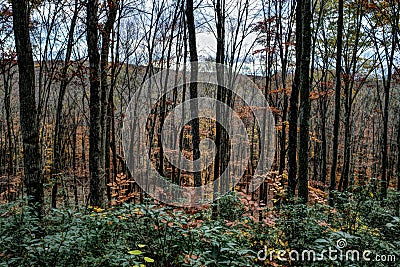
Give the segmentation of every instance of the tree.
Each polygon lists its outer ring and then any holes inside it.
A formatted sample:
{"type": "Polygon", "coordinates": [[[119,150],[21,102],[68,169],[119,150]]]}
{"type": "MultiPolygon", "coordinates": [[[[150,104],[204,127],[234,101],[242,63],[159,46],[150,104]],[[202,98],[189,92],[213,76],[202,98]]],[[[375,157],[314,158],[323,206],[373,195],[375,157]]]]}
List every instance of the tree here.
{"type": "MultiPolygon", "coordinates": [[[[54,156],[53,165],[53,169],[52,171],[56,178],[61,170],[61,160],[62,140],[63,130],[61,125],[62,123],[62,116],[65,96],[68,84],[70,80],[68,79],[67,74],[69,67],[72,53],[74,38],[74,34],[76,25],[78,18],[78,13],[80,9],[78,0],[75,0],[74,10],[73,15],[68,33],[68,37],[66,49],[65,58],[61,73],[61,80],[57,104],[56,112],[55,129],[53,145],[54,147],[53,152],[54,156]]],[[[52,190],[52,208],[56,208],[57,204],[58,179],[55,180],[52,190]]]]}
{"type": "Polygon", "coordinates": [[[340,114],[341,82],[341,72],[342,68],[341,64],[342,58],[343,29],[343,0],[339,0],[338,7],[339,12],[338,16],[337,27],[336,62],[335,93],[335,101],[333,133],[332,158],[332,163],[330,176],[329,199],[329,205],[333,207],[334,203],[333,195],[332,191],[336,189],[336,180],[337,164],[338,150],[339,134],[340,118],[340,114]]]}
{"type": "Polygon", "coordinates": [[[90,98],[89,102],[90,116],[89,157],[90,185],[90,205],[100,207],[104,206],[104,195],[105,191],[104,172],[102,145],[101,112],[101,99],[100,76],[99,66],[100,60],[100,55],[98,49],[98,0],[89,0],[87,3],[87,17],[86,21],[87,25],[87,41],[89,61],[90,98]]]}
{"type": "Polygon", "coordinates": [[[301,42],[300,75],[300,97],[299,122],[300,126],[299,141],[299,164],[298,175],[299,187],[298,191],[299,197],[303,203],[308,203],[308,171],[309,139],[310,117],[311,104],[310,101],[310,78],[309,74],[310,66],[311,40],[311,0],[301,0],[301,13],[297,13],[296,15],[301,17],[301,36],[302,40],[301,42]]]}
{"type": "MultiPolygon", "coordinates": [[[[217,0],[215,9],[216,17],[217,40],[216,63],[219,64],[225,64],[225,41],[224,37],[225,33],[225,1],[217,0]]],[[[222,126],[218,123],[216,123],[216,133],[215,142],[217,149],[217,154],[215,158],[214,167],[214,179],[218,179],[221,173],[223,172],[222,167],[225,164],[224,159],[224,155],[227,151],[224,150],[226,139],[226,137],[222,131],[222,126]]],[[[224,69],[217,65],[217,78],[219,84],[217,90],[217,101],[223,101],[226,97],[226,92],[224,86],[224,69]]],[[[216,121],[219,122],[221,121],[220,110],[218,104],[216,107],[216,121]]],[[[213,216],[215,219],[218,209],[217,202],[213,207],[213,216]]],[[[214,193],[219,192],[220,187],[225,185],[216,184],[214,189],[214,193]]],[[[218,196],[216,194],[214,198],[218,196]]]]}
{"type": "Polygon", "coordinates": [[[15,199],[14,194],[11,194],[11,190],[12,176],[15,175],[17,168],[17,162],[15,159],[15,152],[17,145],[12,141],[15,137],[15,131],[13,125],[13,110],[11,98],[12,98],[13,86],[13,82],[15,81],[16,69],[16,65],[17,65],[15,49],[8,42],[12,33],[12,13],[8,5],[0,8],[2,14],[0,16],[0,50],[3,51],[0,60],[0,72],[2,79],[2,86],[4,89],[4,101],[5,119],[7,128],[5,136],[6,136],[5,145],[8,149],[4,152],[9,156],[4,160],[4,165],[7,165],[7,200],[10,201],[15,199]]]}
{"type": "MultiPolygon", "coordinates": [[[[396,139],[397,147],[397,161],[396,165],[397,177],[397,190],[400,194],[400,115],[398,119],[397,132],[397,141],[396,139]]],[[[400,212],[400,199],[397,200],[396,215],[399,216],[400,212]]]]}
{"type": "Polygon", "coordinates": [[[20,117],[23,147],[24,167],[24,182],[26,187],[29,203],[34,206],[37,216],[41,217],[42,213],[43,197],[44,193],[39,138],[39,127],[37,113],[35,82],[35,74],[33,57],[29,31],[30,19],[29,21],[31,7],[28,0],[12,0],[14,37],[17,55],[19,78],[19,87],[20,117]]]}
{"type": "Polygon", "coordinates": [[[296,43],[295,47],[296,53],[296,64],[294,80],[293,80],[291,93],[289,103],[290,103],[289,112],[288,152],[288,197],[290,198],[295,196],[295,192],[297,184],[297,137],[298,105],[299,99],[300,77],[301,60],[302,38],[302,20],[301,13],[302,11],[301,0],[297,0],[295,8],[296,8],[296,43]]]}
{"type": "Polygon", "coordinates": [[[376,24],[380,25],[382,29],[382,36],[379,36],[375,33],[373,33],[373,41],[381,70],[383,74],[382,77],[384,100],[382,117],[383,121],[382,137],[381,156],[381,196],[386,199],[387,195],[387,190],[390,180],[390,176],[388,173],[388,159],[389,155],[388,146],[389,109],[390,96],[393,73],[396,48],[398,44],[400,3],[395,1],[388,1],[386,4],[382,3],[380,7],[375,12],[375,6],[372,10],[373,16],[371,19],[376,21],[376,24]],[[383,50],[383,55],[381,55],[381,50],[383,50]]]}
{"type": "MultiPolygon", "coordinates": [[[[102,41],[101,48],[100,63],[101,97],[101,116],[100,120],[101,128],[101,154],[102,156],[101,161],[104,171],[104,179],[102,182],[106,184],[111,181],[108,181],[109,177],[110,161],[109,154],[110,148],[110,127],[107,127],[107,115],[110,104],[109,102],[112,97],[110,97],[110,92],[113,90],[110,90],[109,77],[110,76],[109,69],[109,54],[112,43],[111,34],[114,25],[116,20],[118,9],[119,0],[107,0],[107,19],[104,26],[101,30],[102,41]]],[[[115,70],[115,65],[111,67],[115,70]]]]}
{"type": "Polygon", "coordinates": [[[284,18],[284,6],[281,1],[276,1],[274,7],[277,11],[277,18],[276,29],[278,37],[277,40],[279,47],[279,56],[280,64],[276,64],[276,73],[280,68],[281,72],[281,85],[284,89],[283,94],[283,103],[281,125],[282,129],[280,139],[279,171],[279,175],[282,175],[286,167],[286,154],[287,150],[286,147],[287,137],[286,132],[288,112],[288,95],[286,91],[288,75],[289,62],[289,53],[290,55],[289,45],[292,40],[292,27],[293,29],[292,20],[292,12],[288,19],[284,18]],[[287,24],[287,31],[285,29],[287,24]]]}
{"type": "Polygon", "coordinates": [[[111,33],[117,16],[119,1],[107,0],[107,19],[104,25],[100,30],[101,34],[101,48],[100,53],[98,48],[99,34],[98,30],[99,26],[98,4],[97,0],[93,0],[87,2],[87,41],[89,61],[90,81],[90,100],[89,104],[90,114],[90,139],[89,158],[90,180],[90,203],[94,206],[104,206],[105,202],[105,186],[107,182],[105,178],[110,166],[109,158],[106,161],[106,156],[109,157],[110,142],[106,136],[110,134],[110,127],[107,127],[107,113],[110,90],[109,81],[109,51],[111,47],[111,33]]]}
{"type": "MultiPolygon", "coordinates": [[[[191,64],[190,79],[189,92],[190,90],[190,99],[196,99],[198,94],[197,89],[198,66],[197,63],[198,59],[196,43],[196,35],[194,15],[194,11],[193,0],[186,0],[186,9],[187,27],[188,31],[190,60],[191,64]]],[[[193,148],[193,160],[196,160],[200,158],[200,150],[199,119],[193,119],[191,122],[192,142],[193,148]]],[[[198,114],[198,108],[197,99],[191,102],[190,110],[192,118],[196,118],[198,114]]],[[[201,185],[201,172],[194,172],[194,186],[197,187],[201,185]]]]}
{"type": "MultiPolygon", "coordinates": [[[[344,106],[344,143],[343,164],[340,178],[338,186],[338,191],[345,191],[348,189],[351,163],[352,157],[352,123],[354,103],[357,95],[362,87],[363,82],[356,84],[356,77],[360,68],[363,64],[359,54],[361,54],[367,43],[363,38],[362,25],[364,10],[361,1],[350,4],[351,9],[346,10],[349,17],[349,19],[346,24],[348,27],[345,37],[345,43],[342,54],[343,60],[343,73],[344,106]]],[[[364,79],[370,74],[368,73],[364,79]]]]}

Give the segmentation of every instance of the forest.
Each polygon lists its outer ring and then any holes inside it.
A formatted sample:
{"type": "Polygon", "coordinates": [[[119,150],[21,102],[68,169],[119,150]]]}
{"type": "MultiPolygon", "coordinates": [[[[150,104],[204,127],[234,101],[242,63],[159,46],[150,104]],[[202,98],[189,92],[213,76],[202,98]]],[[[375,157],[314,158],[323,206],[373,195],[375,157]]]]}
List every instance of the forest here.
{"type": "Polygon", "coordinates": [[[93,0],[0,0],[0,266],[199,266],[400,266],[400,0],[93,0]]]}

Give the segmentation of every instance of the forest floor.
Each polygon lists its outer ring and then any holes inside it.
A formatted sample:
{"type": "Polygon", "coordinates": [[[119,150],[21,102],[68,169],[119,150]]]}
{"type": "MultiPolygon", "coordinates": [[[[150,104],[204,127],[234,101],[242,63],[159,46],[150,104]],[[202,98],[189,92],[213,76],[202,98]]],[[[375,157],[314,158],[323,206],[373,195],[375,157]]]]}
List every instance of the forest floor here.
{"type": "Polygon", "coordinates": [[[287,201],[282,201],[271,207],[258,207],[242,192],[230,192],[213,204],[199,208],[184,209],[163,205],[146,198],[142,204],[132,204],[126,203],[105,209],[90,206],[71,209],[46,209],[44,217],[40,220],[33,216],[23,200],[0,205],[0,266],[181,266],[398,266],[400,258],[400,238],[399,193],[391,190],[386,200],[380,200],[370,185],[354,188],[352,192],[336,194],[336,206],[332,208],[317,201],[310,205],[291,204],[287,201]]]}

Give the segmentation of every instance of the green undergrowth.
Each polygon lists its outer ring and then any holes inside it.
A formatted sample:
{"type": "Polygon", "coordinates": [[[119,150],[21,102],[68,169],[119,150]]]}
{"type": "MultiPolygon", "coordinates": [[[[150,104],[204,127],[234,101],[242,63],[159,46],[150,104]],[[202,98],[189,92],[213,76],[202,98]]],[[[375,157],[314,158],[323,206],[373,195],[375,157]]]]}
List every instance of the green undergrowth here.
{"type": "Polygon", "coordinates": [[[383,202],[366,186],[345,194],[337,194],[337,206],[333,209],[323,204],[305,205],[282,205],[278,208],[267,208],[257,207],[249,210],[249,201],[244,200],[240,194],[231,193],[223,197],[219,202],[219,218],[212,220],[211,207],[200,209],[181,209],[148,203],[140,205],[127,204],[107,209],[94,208],[90,207],[79,212],[71,210],[48,210],[41,221],[32,216],[27,206],[20,201],[0,206],[0,266],[188,266],[399,266],[400,258],[400,220],[397,213],[399,195],[391,191],[388,198],[383,202]],[[318,254],[329,249],[337,249],[338,242],[345,240],[343,251],[362,251],[371,250],[369,257],[372,261],[326,258],[322,260],[298,260],[295,253],[291,253],[292,258],[287,255],[295,250],[299,252],[312,250],[318,254]],[[394,255],[396,261],[376,262],[375,255],[394,255]],[[279,251],[286,251],[284,255],[279,256],[279,251]]]}

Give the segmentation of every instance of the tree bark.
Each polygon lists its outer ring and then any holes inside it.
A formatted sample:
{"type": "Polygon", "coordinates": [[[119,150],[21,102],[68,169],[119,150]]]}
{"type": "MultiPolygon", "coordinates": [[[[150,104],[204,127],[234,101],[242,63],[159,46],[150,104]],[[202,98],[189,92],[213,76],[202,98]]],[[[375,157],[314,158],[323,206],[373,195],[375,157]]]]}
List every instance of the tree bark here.
{"type": "MultiPolygon", "coordinates": [[[[197,63],[198,59],[196,43],[196,33],[195,28],[194,13],[193,0],[186,0],[186,11],[187,25],[189,41],[189,47],[191,67],[190,84],[189,88],[190,94],[190,99],[196,99],[198,94],[197,87],[198,67],[197,63]]],[[[196,160],[200,158],[200,151],[199,146],[200,142],[199,129],[199,119],[194,119],[191,123],[192,142],[193,148],[193,160],[196,160]]],[[[193,118],[198,118],[198,106],[197,101],[191,102],[190,111],[193,118]]],[[[194,186],[197,187],[201,185],[201,172],[194,172],[194,186]]]]}
{"type": "Polygon", "coordinates": [[[24,167],[24,182],[26,187],[28,198],[28,203],[33,206],[37,216],[41,217],[42,213],[43,197],[43,181],[41,161],[41,156],[39,140],[39,126],[37,114],[35,82],[35,74],[33,57],[29,31],[29,14],[30,12],[29,1],[25,0],[12,0],[13,20],[13,24],[16,48],[18,60],[19,82],[19,90],[20,112],[21,128],[23,145],[24,167]]]}
{"type": "Polygon", "coordinates": [[[74,38],[74,34],[77,21],[78,17],[78,7],[79,3],[78,0],[75,0],[75,7],[73,17],[71,21],[68,37],[66,52],[65,56],[64,65],[62,71],[62,79],[60,85],[60,87],[57,104],[56,113],[55,130],[53,144],[54,147],[53,152],[54,158],[53,163],[52,174],[54,177],[54,184],[52,190],[52,208],[56,208],[57,204],[56,205],[58,186],[58,180],[57,178],[62,168],[61,163],[61,151],[63,131],[62,122],[63,103],[68,83],[67,73],[71,57],[74,38]]]}
{"type": "Polygon", "coordinates": [[[397,171],[397,191],[400,191],[400,117],[399,115],[397,134],[397,169],[396,167],[397,171]]]}
{"type": "MultiPolygon", "coordinates": [[[[110,130],[111,128],[108,122],[107,114],[109,114],[108,110],[110,106],[109,101],[112,96],[110,96],[109,71],[109,53],[111,45],[111,33],[116,20],[118,9],[119,0],[107,0],[107,4],[108,8],[107,17],[104,27],[101,31],[102,40],[100,61],[101,85],[101,116],[100,120],[101,128],[101,152],[102,154],[101,163],[104,169],[104,183],[106,184],[110,182],[110,130]]],[[[107,194],[110,201],[110,195],[108,191],[107,194]]],[[[116,68],[113,65],[112,68],[116,68]]]]}
{"type": "Polygon", "coordinates": [[[341,87],[341,72],[342,66],[341,62],[342,58],[343,34],[343,0],[339,0],[339,9],[337,31],[337,38],[336,61],[335,94],[335,113],[333,129],[333,134],[332,157],[332,163],[330,176],[329,199],[329,205],[333,207],[334,205],[334,199],[333,192],[336,188],[337,159],[338,155],[339,130],[340,122],[340,109],[341,87]]]}
{"type": "MultiPolygon", "coordinates": [[[[395,48],[397,43],[398,36],[398,24],[399,20],[397,15],[392,23],[391,37],[391,51],[388,58],[387,67],[387,78],[384,82],[384,100],[383,123],[383,131],[382,160],[382,166],[381,189],[381,194],[383,198],[387,198],[387,189],[389,185],[390,181],[390,175],[388,178],[387,168],[388,170],[388,131],[389,113],[390,93],[392,78],[392,73],[394,61],[395,52],[395,48]]],[[[385,48],[386,53],[388,56],[388,50],[389,49],[385,48]]]]}
{"type": "MultiPolygon", "coordinates": [[[[400,116],[399,116],[397,128],[397,164],[396,168],[397,172],[397,190],[399,194],[400,192],[400,116]]],[[[396,213],[396,217],[400,215],[400,193],[397,197],[396,213]]]]}
{"type": "Polygon", "coordinates": [[[306,203],[308,202],[308,173],[309,139],[310,117],[311,104],[310,101],[310,78],[309,74],[310,68],[311,40],[311,0],[302,0],[301,14],[296,14],[302,17],[301,31],[302,35],[301,51],[300,74],[300,112],[299,116],[300,118],[299,122],[300,126],[299,143],[299,160],[298,179],[299,183],[298,194],[301,202],[306,203]]]}
{"type": "Polygon", "coordinates": [[[7,165],[7,192],[8,192],[6,197],[9,202],[15,199],[15,195],[11,193],[11,184],[12,180],[11,176],[15,175],[16,165],[14,158],[14,149],[15,145],[13,143],[14,134],[12,113],[11,102],[12,88],[13,90],[12,82],[14,79],[15,69],[14,67],[15,65],[12,59],[6,59],[3,57],[4,64],[1,64],[1,70],[3,78],[4,96],[4,103],[6,126],[6,135],[5,146],[7,146],[7,151],[4,156],[4,165],[7,165]]]}
{"type": "Polygon", "coordinates": [[[291,198],[295,196],[295,192],[297,184],[297,178],[296,180],[297,172],[297,134],[298,106],[299,98],[300,76],[300,63],[301,59],[302,37],[301,30],[302,26],[301,9],[302,0],[296,0],[296,43],[295,47],[296,51],[296,64],[294,81],[293,81],[290,99],[289,116],[288,144],[288,197],[291,198]]]}
{"type": "Polygon", "coordinates": [[[88,0],[87,5],[87,17],[86,21],[87,25],[87,41],[89,61],[90,97],[89,101],[90,119],[89,150],[90,193],[90,205],[100,207],[104,206],[104,194],[105,190],[103,161],[104,155],[102,148],[101,111],[100,75],[99,71],[100,55],[98,49],[98,0],[88,0]]]}
{"type": "MultiPolygon", "coordinates": [[[[217,93],[217,100],[223,102],[226,97],[226,94],[224,86],[224,68],[219,66],[218,64],[224,64],[225,58],[224,47],[225,43],[224,38],[225,33],[224,8],[225,1],[217,0],[216,5],[216,14],[217,22],[216,26],[217,30],[217,49],[216,53],[217,75],[218,84],[217,93]]],[[[219,178],[222,171],[222,166],[224,166],[222,153],[225,153],[223,143],[227,141],[222,131],[222,126],[218,123],[221,119],[219,106],[217,104],[216,109],[216,132],[215,143],[217,150],[217,152],[214,163],[214,181],[219,178]]],[[[218,215],[219,208],[218,203],[214,203],[212,210],[212,218],[216,219],[218,215]]],[[[216,193],[220,191],[222,185],[218,183],[214,183],[214,201],[218,196],[216,193]]]]}

